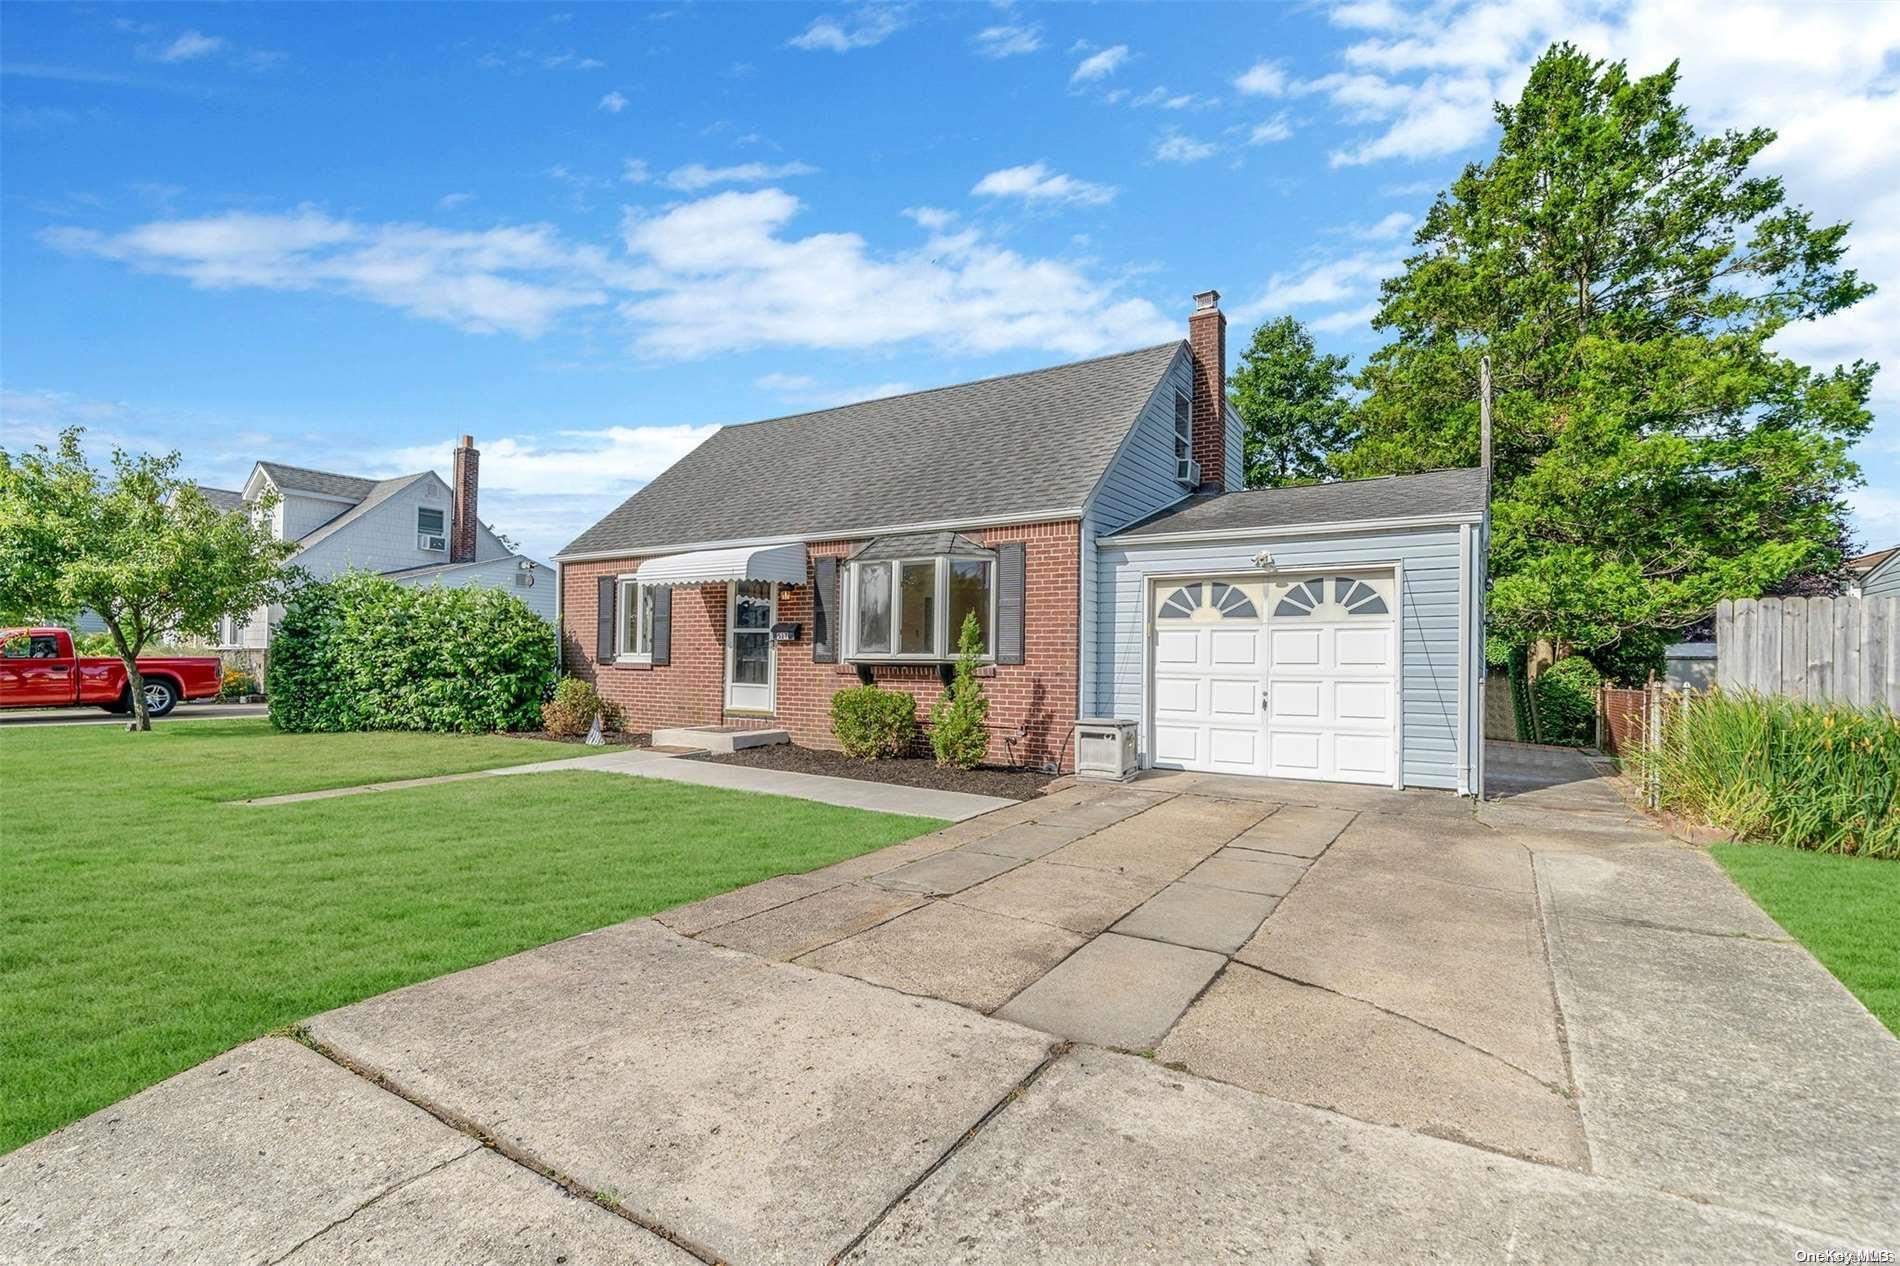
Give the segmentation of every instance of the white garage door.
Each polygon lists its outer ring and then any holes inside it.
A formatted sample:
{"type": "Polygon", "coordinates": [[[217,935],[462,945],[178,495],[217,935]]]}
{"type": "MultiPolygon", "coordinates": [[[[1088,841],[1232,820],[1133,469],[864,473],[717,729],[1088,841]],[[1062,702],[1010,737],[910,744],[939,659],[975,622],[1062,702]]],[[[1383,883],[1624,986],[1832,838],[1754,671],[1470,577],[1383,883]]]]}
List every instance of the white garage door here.
{"type": "Polygon", "coordinates": [[[1303,577],[1262,583],[1244,578],[1160,584],[1155,593],[1153,764],[1163,767],[1390,785],[1395,773],[1396,602],[1392,575],[1373,573],[1303,577]]]}

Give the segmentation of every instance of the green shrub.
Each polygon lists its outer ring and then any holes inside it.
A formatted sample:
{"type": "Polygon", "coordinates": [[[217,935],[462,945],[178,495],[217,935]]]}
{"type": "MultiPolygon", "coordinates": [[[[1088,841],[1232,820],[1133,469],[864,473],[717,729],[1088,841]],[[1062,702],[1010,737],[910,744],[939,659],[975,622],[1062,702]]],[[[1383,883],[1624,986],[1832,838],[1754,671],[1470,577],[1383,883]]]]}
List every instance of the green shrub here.
{"type": "Polygon", "coordinates": [[[1687,708],[1668,708],[1659,749],[1637,755],[1635,764],[1656,779],[1663,808],[1729,830],[1739,837],[1817,851],[1900,859],[1900,721],[1885,707],[1861,709],[1771,697],[1713,691],[1694,697],[1687,708]]]}
{"type": "Polygon", "coordinates": [[[871,760],[892,758],[908,753],[916,738],[915,699],[909,694],[866,685],[840,691],[833,695],[831,703],[831,729],[845,753],[855,758],[871,760]]]}
{"type": "Polygon", "coordinates": [[[345,731],[379,729],[475,732],[527,729],[539,726],[541,705],[553,676],[556,651],[552,629],[513,594],[488,588],[405,587],[379,576],[354,572],[298,589],[273,635],[266,680],[273,724],[290,731],[345,731]]]}
{"type": "Polygon", "coordinates": [[[1570,656],[1551,665],[1535,681],[1532,687],[1537,714],[1539,739],[1544,743],[1584,747],[1593,741],[1597,703],[1597,692],[1601,679],[1596,667],[1584,656],[1570,656]]]}
{"type": "Polygon", "coordinates": [[[1659,630],[1638,628],[1630,630],[1615,642],[1588,652],[1588,657],[1601,673],[1602,678],[1618,686],[1631,687],[1644,685],[1652,672],[1660,679],[1666,673],[1666,648],[1674,637],[1659,630]]]}
{"type": "Polygon", "coordinates": [[[235,665],[228,665],[222,670],[219,699],[224,700],[238,699],[258,693],[256,680],[248,671],[235,665]]]}
{"type": "Polygon", "coordinates": [[[975,612],[968,613],[959,634],[958,656],[953,682],[932,708],[930,740],[939,767],[973,768],[982,761],[988,746],[987,718],[989,705],[976,674],[981,661],[981,631],[975,612]]]}

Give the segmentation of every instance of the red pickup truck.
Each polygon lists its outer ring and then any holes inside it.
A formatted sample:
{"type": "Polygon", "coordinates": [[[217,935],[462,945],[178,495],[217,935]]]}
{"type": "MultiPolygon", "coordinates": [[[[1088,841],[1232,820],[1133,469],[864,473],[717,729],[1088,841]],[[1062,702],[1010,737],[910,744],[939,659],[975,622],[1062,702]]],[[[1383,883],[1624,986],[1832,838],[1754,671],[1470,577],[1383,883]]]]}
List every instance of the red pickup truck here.
{"type": "MultiPolygon", "coordinates": [[[[0,629],[0,708],[16,708],[97,705],[110,712],[126,713],[132,708],[124,665],[117,657],[75,657],[70,631],[56,627],[0,629]]],[[[180,700],[217,697],[221,686],[221,661],[215,656],[152,656],[137,659],[149,715],[155,718],[169,714],[180,700]]]]}

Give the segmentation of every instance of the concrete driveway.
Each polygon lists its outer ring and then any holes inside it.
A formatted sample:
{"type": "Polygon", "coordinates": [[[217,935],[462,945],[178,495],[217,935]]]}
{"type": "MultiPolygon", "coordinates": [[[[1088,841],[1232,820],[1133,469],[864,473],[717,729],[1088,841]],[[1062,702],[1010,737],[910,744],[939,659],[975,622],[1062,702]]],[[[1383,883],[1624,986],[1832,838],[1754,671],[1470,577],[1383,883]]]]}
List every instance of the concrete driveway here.
{"type": "MultiPolygon", "coordinates": [[[[122,727],[130,720],[129,715],[108,713],[96,707],[32,709],[0,711],[0,727],[27,727],[39,725],[112,725],[122,727]]],[[[164,724],[174,721],[198,719],[225,719],[268,716],[268,705],[261,703],[250,704],[209,702],[195,703],[180,703],[171,715],[153,723],[164,724]]]]}
{"type": "Polygon", "coordinates": [[[1066,789],[822,871],[779,879],[386,995],[312,1020],[305,1041],[259,1040],[0,1160],[0,1260],[657,1262],[1353,1260],[1790,1262],[1798,1250],[1900,1247],[1900,1044],[1699,854],[1652,833],[1580,757],[1541,749],[1496,749],[1492,803],[1478,809],[1445,795],[1183,775],[1066,789]]]}

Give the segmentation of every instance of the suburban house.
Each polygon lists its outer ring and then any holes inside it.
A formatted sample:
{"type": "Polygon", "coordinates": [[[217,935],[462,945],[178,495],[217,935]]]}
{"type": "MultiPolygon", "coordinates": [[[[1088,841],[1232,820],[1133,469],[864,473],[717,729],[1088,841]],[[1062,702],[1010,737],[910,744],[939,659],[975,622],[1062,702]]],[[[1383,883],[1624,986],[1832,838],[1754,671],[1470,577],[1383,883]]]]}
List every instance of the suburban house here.
{"type": "Polygon", "coordinates": [[[1848,596],[1873,598],[1900,596],[1900,547],[1892,547],[1859,556],[1848,560],[1848,596]]]}
{"type": "MultiPolygon", "coordinates": [[[[550,568],[518,554],[478,517],[479,455],[471,436],[463,436],[453,455],[451,485],[432,470],[379,480],[262,461],[256,463],[241,491],[199,486],[216,507],[230,511],[258,501],[267,490],[278,495],[271,521],[276,537],[300,544],[291,562],[321,580],[350,569],[378,572],[401,584],[507,588],[551,623],[556,619],[556,601],[550,568]]],[[[275,607],[224,620],[217,641],[222,648],[265,648],[282,609],[275,607]]]]}
{"type": "Polygon", "coordinates": [[[564,661],[643,727],[772,724],[806,746],[833,747],[828,710],[834,692],[865,681],[915,694],[921,718],[945,686],[960,625],[973,612],[983,633],[993,758],[1071,769],[1077,719],[1116,718],[1136,723],[1142,765],[1471,791],[1478,779],[1487,494],[1482,470],[1459,470],[1277,490],[1242,491],[1242,425],[1224,399],[1226,319],[1212,290],[1198,296],[1185,340],[1045,369],[721,429],[556,554],[564,661]]]}

